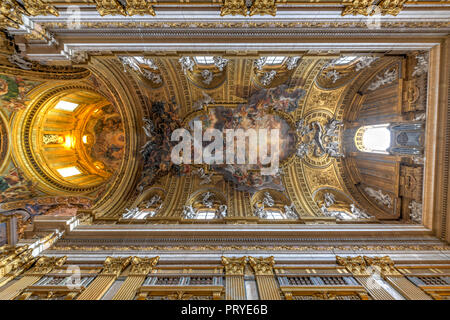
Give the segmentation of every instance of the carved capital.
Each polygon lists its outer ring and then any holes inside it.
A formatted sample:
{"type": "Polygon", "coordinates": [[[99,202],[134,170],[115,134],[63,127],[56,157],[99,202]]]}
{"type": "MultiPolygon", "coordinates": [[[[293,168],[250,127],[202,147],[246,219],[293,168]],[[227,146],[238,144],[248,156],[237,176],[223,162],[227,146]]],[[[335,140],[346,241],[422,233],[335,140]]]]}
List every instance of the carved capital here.
{"type": "Polygon", "coordinates": [[[343,266],[350,272],[354,275],[364,275],[367,273],[366,270],[366,266],[364,258],[362,256],[352,257],[344,257],[336,256],[336,260],[337,264],[343,266]]]}
{"type": "Polygon", "coordinates": [[[110,15],[117,15],[117,14],[125,16],[127,15],[125,9],[122,5],[118,0],[95,0],[96,4],[96,8],[97,10],[101,16],[110,15]]]}
{"type": "Polygon", "coordinates": [[[249,262],[254,271],[256,275],[273,275],[273,267],[275,263],[273,255],[267,258],[256,258],[249,256],[249,262]]]}
{"type": "Polygon", "coordinates": [[[155,16],[155,12],[152,6],[149,2],[151,0],[127,0],[126,3],[126,9],[129,16],[138,15],[150,15],[155,16]]]}
{"type": "Polygon", "coordinates": [[[370,266],[378,271],[383,275],[401,275],[401,274],[395,267],[394,263],[389,256],[377,257],[372,257],[364,256],[364,259],[367,265],[370,266]]]}
{"type": "Polygon", "coordinates": [[[55,7],[44,0],[23,0],[24,6],[27,12],[32,16],[42,15],[46,15],[50,14],[55,16],[59,16],[59,14],[55,7]]]}
{"type": "Polygon", "coordinates": [[[226,275],[244,275],[244,269],[247,262],[247,258],[246,256],[239,258],[226,257],[222,256],[222,263],[224,266],[226,275]]]}
{"type": "Polygon", "coordinates": [[[124,258],[120,257],[112,257],[108,256],[105,260],[103,269],[101,272],[102,275],[111,275],[118,276],[127,265],[131,262],[132,258],[133,257],[128,257],[124,258]]]}
{"type": "Polygon", "coordinates": [[[145,276],[150,273],[155,266],[158,262],[159,260],[159,256],[158,256],[151,258],[144,258],[136,257],[136,256],[132,258],[131,263],[131,268],[130,275],[134,275],[145,276]]]}
{"type": "Polygon", "coordinates": [[[33,259],[32,253],[32,249],[28,249],[28,245],[16,247],[6,245],[1,247],[0,248],[0,279],[8,273],[13,272],[17,270],[25,264],[33,259]]]}
{"type": "Polygon", "coordinates": [[[43,275],[48,273],[52,271],[55,267],[59,267],[63,265],[67,259],[67,257],[66,256],[60,257],[53,257],[41,256],[37,261],[33,267],[30,271],[31,276],[32,275],[43,275]]]}
{"type": "Polygon", "coordinates": [[[4,0],[0,2],[0,29],[6,29],[7,27],[18,28],[23,24],[22,14],[25,14],[25,11],[16,0],[4,0]]]}
{"type": "Polygon", "coordinates": [[[262,15],[266,15],[264,14],[275,16],[276,14],[277,9],[276,4],[276,0],[253,0],[253,2],[249,10],[249,15],[252,16],[257,14],[262,15]]]}
{"type": "Polygon", "coordinates": [[[341,14],[342,16],[349,15],[356,15],[360,14],[361,15],[368,16],[371,12],[370,6],[372,6],[372,4],[373,0],[354,0],[350,3],[346,2],[343,2],[344,8],[341,14]]]}
{"type": "Polygon", "coordinates": [[[231,15],[241,15],[246,16],[248,8],[247,8],[245,0],[224,0],[224,2],[221,8],[220,16],[231,15]]]}
{"type": "Polygon", "coordinates": [[[388,14],[394,16],[398,15],[403,8],[403,4],[408,0],[381,0],[377,5],[381,10],[381,14],[384,15],[388,14]]]}

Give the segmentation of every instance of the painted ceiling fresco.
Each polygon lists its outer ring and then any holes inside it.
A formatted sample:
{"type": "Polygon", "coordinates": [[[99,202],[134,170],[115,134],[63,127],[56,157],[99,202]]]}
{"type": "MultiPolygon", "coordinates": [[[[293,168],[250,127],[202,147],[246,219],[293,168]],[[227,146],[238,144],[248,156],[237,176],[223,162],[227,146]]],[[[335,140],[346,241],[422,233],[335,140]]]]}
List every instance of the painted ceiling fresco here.
{"type": "MultiPolygon", "coordinates": [[[[280,129],[279,154],[274,154],[281,163],[296,152],[296,132],[292,124],[289,124],[283,116],[288,117],[287,113],[297,110],[298,102],[306,93],[302,88],[290,88],[286,85],[281,85],[275,88],[267,89],[260,89],[249,97],[248,103],[240,104],[233,109],[218,105],[205,111],[191,119],[185,127],[192,131],[194,121],[201,121],[203,130],[216,129],[223,131],[227,129],[244,130],[257,129],[280,129]]],[[[144,165],[140,189],[152,184],[156,179],[168,173],[180,175],[191,174],[195,171],[190,164],[173,165],[170,157],[172,149],[177,142],[170,141],[170,137],[175,129],[182,127],[181,120],[177,112],[178,108],[174,101],[168,102],[159,101],[152,103],[151,119],[145,119],[146,134],[149,139],[143,147],[141,152],[144,160],[144,165]]],[[[260,174],[263,165],[258,156],[258,162],[254,164],[212,164],[210,169],[223,176],[226,180],[235,184],[238,191],[255,191],[263,188],[284,189],[279,173],[268,175],[260,174]]],[[[248,150],[236,150],[235,158],[240,153],[244,153],[248,156],[248,150]]],[[[204,141],[204,148],[209,143],[204,141]]],[[[192,160],[194,154],[192,145],[192,160]]],[[[226,142],[223,148],[226,149],[226,142]]]]}
{"type": "Polygon", "coordinates": [[[82,135],[86,137],[88,143],[84,146],[93,164],[110,173],[117,171],[123,158],[125,143],[125,135],[121,117],[112,105],[109,104],[97,110],[97,112],[93,113],[87,122],[82,135]]]}

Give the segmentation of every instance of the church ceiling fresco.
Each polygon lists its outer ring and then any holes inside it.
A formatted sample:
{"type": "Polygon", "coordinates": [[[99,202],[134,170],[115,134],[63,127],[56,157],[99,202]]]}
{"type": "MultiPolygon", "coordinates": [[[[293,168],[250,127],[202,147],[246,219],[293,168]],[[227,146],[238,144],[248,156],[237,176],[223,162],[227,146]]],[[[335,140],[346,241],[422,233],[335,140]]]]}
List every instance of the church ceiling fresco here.
{"type": "MultiPolygon", "coordinates": [[[[373,187],[374,192],[366,195],[367,182],[361,182],[359,187],[349,187],[347,165],[348,148],[344,146],[344,131],[349,129],[343,114],[349,110],[349,102],[360,86],[387,89],[397,83],[397,78],[391,79],[384,71],[397,60],[380,55],[358,54],[344,64],[337,63],[339,56],[321,57],[303,54],[280,56],[280,62],[271,64],[264,63],[269,58],[275,61],[277,57],[253,55],[243,56],[227,55],[222,52],[205,56],[172,53],[166,56],[129,56],[122,54],[94,59],[91,75],[85,82],[115,104],[105,104],[87,119],[80,135],[86,137],[85,151],[91,161],[98,164],[113,177],[100,185],[76,196],[67,210],[59,209],[57,201],[50,207],[44,207],[26,199],[45,197],[45,193],[31,193],[33,181],[16,182],[10,178],[19,172],[4,172],[4,203],[15,202],[2,208],[22,207],[35,212],[45,211],[49,214],[66,215],[75,214],[75,208],[85,210],[107,202],[119,179],[124,179],[123,170],[134,163],[140,167],[130,181],[136,180],[130,198],[122,203],[129,208],[142,206],[140,195],[154,187],[163,190],[158,216],[178,216],[192,194],[201,190],[213,190],[227,203],[229,216],[240,215],[244,217],[255,215],[251,204],[256,193],[270,190],[283,192],[286,199],[285,206],[293,209],[299,217],[327,217],[339,220],[371,220],[380,215],[385,218],[397,214],[398,206],[385,211],[370,195],[386,194],[373,187]],[[222,132],[228,129],[280,129],[279,169],[269,175],[261,174],[264,165],[260,162],[253,164],[188,163],[176,164],[171,160],[171,152],[178,142],[170,139],[177,129],[186,129],[194,137],[196,120],[200,122],[204,133],[208,129],[217,129],[222,132]],[[130,96],[137,97],[133,106],[124,107],[122,94],[118,96],[112,93],[111,77],[118,77],[130,88],[130,96]],[[140,115],[140,123],[133,126],[127,138],[125,127],[131,125],[123,118],[131,107],[140,115]],[[201,59],[213,58],[209,64],[200,64],[201,59]],[[212,82],[209,73],[203,71],[214,70],[212,82]],[[127,148],[134,148],[134,154],[128,153],[127,148]],[[134,141],[135,147],[128,145],[129,141],[134,141]],[[213,86],[214,78],[220,79],[213,86]]],[[[107,216],[120,215],[123,208],[99,214],[107,216]]],[[[397,194],[391,193],[392,203],[397,203],[397,194]]],[[[195,158],[192,144],[188,152],[195,158]]],[[[202,148],[207,147],[211,142],[203,141],[202,148]]],[[[244,151],[238,149],[236,156],[244,151]]]]}
{"type": "Polygon", "coordinates": [[[84,146],[94,165],[98,165],[103,170],[112,173],[118,170],[123,157],[125,140],[124,133],[121,117],[112,105],[107,105],[97,109],[97,112],[93,113],[87,121],[81,136],[86,136],[87,143],[84,146]]]}

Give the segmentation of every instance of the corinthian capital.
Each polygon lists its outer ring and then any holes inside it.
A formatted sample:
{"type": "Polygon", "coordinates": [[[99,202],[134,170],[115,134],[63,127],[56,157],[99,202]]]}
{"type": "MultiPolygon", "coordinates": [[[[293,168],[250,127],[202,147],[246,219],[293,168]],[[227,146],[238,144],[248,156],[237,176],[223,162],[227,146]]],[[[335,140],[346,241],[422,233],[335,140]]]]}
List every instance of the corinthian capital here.
{"type": "Polygon", "coordinates": [[[226,275],[244,275],[244,269],[247,262],[247,258],[248,257],[244,256],[240,258],[226,257],[222,256],[222,263],[224,266],[226,275]]]}
{"type": "Polygon", "coordinates": [[[105,260],[103,269],[101,272],[102,275],[112,275],[117,276],[124,270],[126,266],[128,266],[131,261],[132,257],[112,257],[108,256],[105,260]]]}
{"type": "Polygon", "coordinates": [[[132,258],[131,263],[131,268],[130,275],[134,275],[145,276],[151,272],[154,267],[155,267],[159,260],[159,256],[158,256],[151,258],[144,258],[136,257],[136,256],[132,258]]]}
{"type": "Polygon", "coordinates": [[[60,257],[53,257],[41,256],[37,261],[34,266],[30,271],[30,274],[35,275],[43,275],[48,273],[54,269],[55,267],[59,267],[63,265],[67,259],[67,257],[66,256],[60,257]]]}
{"type": "Polygon", "coordinates": [[[336,256],[336,263],[339,265],[343,266],[350,272],[354,275],[359,275],[366,274],[366,266],[364,258],[362,256],[352,257],[344,257],[336,256]]]}
{"type": "Polygon", "coordinates": [[[372,267],[379,271],[382,275],[401,275],[401,274],[395,267],[394,263],[390,257],[389,256],[377,257],[372,257],[364,256],[364,259],[367,265],[372,267]]]}
{"type": "Polygon", "coordinates": [[[256,275],[273,275],[273,267],[275,263],[273,255],[267,258],[259,258],[251,257],[251,255],[248,259],[251,266],[255,272],[256,275]]]}

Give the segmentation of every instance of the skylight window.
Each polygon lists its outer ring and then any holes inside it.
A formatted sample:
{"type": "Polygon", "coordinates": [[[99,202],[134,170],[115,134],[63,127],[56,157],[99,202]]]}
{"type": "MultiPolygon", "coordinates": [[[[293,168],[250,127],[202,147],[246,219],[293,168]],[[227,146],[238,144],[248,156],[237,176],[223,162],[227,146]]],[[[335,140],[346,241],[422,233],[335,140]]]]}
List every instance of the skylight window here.
{"type": "Polygon", "coordinates": [[[266,210],[267,215],[266,219],[277,220],[281,219],[285,219],[286,218],[284,214],[283,214],[278,210],[266,210]]]}
{"type": "Polygon", "coordinates": [[[69,112],[73,112],[78,106],[78,104],[74,103],[73,103],[66,101],[60,100],[54,108],[60,110],[68,111],[69,112]]]}
{"type": "Polygon", "coordinates": [[[77,167],[73,166],[71,167],[69,167],[57,169],[58,173],[63,177],[68,177],[78,175],[82,173],[77,167]]]}
{"type": "Polygon", "coordinates": [[[286,57],[284,56],[268,56],[265,63],[267,65],[277,65],[282,64],[286,57]]]}
{"type": "Polygon", "coordinates": [[[391,137],[389,129],[386,127],[389,125],[382,125],[378,126],[373,126],[366,128],[363,134],[362,138],[362,142],[364,149],[370,152],[387,153],[387,149],[390,147],[391,141],[391,137]]]}
{"type": "Polygon", "coordinates": [[[209,211],[204,210],[206,211],[198,211],[195,217],[195,219],[214,219],[216,214],[217,213],[213,210],[209,211]]]}
{"type": "Polygon", "coordinates": [[[208,65],[214,64],[214,57],[212,56],[198,56],[194,57],[194,59],[197,64],[208,65]]]}
{"type": "Polygon", "coordinates": [[[358,58],[357,56],[345,56],[338,58],[334,63],[334,65],[344,65],[348,64],[352,62],[358,58]]]}

